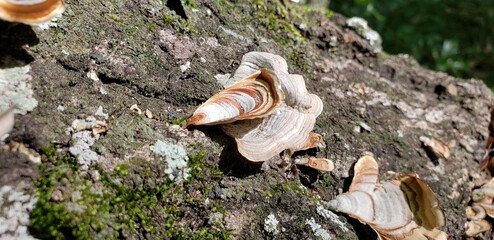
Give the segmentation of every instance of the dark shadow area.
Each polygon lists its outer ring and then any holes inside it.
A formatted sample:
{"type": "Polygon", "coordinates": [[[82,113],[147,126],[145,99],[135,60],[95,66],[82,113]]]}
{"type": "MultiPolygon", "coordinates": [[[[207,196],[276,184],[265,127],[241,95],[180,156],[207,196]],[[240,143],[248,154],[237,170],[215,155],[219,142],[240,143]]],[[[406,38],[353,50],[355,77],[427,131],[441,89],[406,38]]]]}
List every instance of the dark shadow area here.
{"type": "Polygon", "coordinates": [[[447,90],[445,86],[441,85],[436,85],[434,89],[434,93],[438,95],[439,96],[441,96],[447,93],[447,90]]]}
{"type": "Polygon", "coordinates": [[[224,147],[219,157],[218,167],[225,175],[240,178],[246,177],[255,174],[260,173],[261,171],[262,162],[254,162],[250,161],[244,157],[239,153],[237,149],[237,145],[234,138],[230,137],[224,133],[219,126],[207,126],[203,127],[189,126],[189,130],[197,129],[203,132],[206,136],[210,138],[215,142],[224,147]]]}
{"type": "Polygon", "coordinates": [[[186,20],[188,19],[185,12],[184,8],[180,0],[169,0],[166,2],[166,6],[171,10],[172,10],[178,15],[182,18],[186,20]]]}
{"type": "Polygon", "coordinates": [[[35,59],[22,47],[26,45],[32,46],[39,43],[39,40],[34,32],[31,27],[31,26],[18,23],[5,22],[0,20],[0,69],[16,67],[23,66],[33,61],[35,59]]]}
{"type": "Polygon", "coordinates": [[[303,166],[298,165],[297,167],[299,171],[299,179],[301,184],[310,189],[311,189],[315,188],[314,183],[316,183],[319,178],[320,174],[322,174],[322,173],[315,169],[310,167],[305,166],[301,165],[303,166]]]}
{"type": "Polygon", "coordinates": [[[374,240],[378,239],[377,233],[368,225],[366,225],[362,224],[359,220],[349,217],[347,217],[347,220],[349,224],[351,224],[359,240],[374,240]]]}
{"type": "Polygon", "coordinates": [[[16,115],[16,122],[15,127],[12,131],[6,141],[14,141],[23,143],[34,149],[39,150],[41,147],[48,146],[49,143],[43,133],[43,125],[39,124],[29,115],[16,115]]]}
{"type": "Polygon", "coordinates": [[[344,179],[343,184],[343,192],[344,192],[348,191],[351,184],[353,180],[354,174],[354,168],[357,162],[356,160],[351,166],[349,170],[349,177],[344,179]]]}
{"type": "Polygon", "coordinates": [[[434,152],[427,147],[422,144],[422,146],[424,149],[428,158],[432,161],[434,165],[438,165],[439,163],[439,161],[438,157],[434,154],[434,152]]]}
{"type": "MultiPolygon", "coordinates": [[[[313,168],[307,166],[301,165],[294,165],[298,171],[298,176],[301,184],[311,189],[314,188],[314,185],[323,173],[313,168]]],[[[317,148],[313,148],[296,152],[291,156],[292,160],[298,157],[315,157],[319,151],[319,149],[317,148]]]]}

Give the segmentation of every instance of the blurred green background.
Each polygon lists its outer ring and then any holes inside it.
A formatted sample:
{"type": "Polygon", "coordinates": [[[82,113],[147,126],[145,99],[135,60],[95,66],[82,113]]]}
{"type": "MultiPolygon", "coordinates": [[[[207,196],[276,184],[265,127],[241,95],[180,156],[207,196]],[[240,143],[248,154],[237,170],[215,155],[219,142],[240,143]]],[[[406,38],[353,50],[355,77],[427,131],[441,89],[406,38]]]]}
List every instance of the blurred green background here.
{"type": "Polygon", "coordinates": [[[478,78],[484,80],[489,87],[494,91],[494,52],[493,48],[494,38],[494,0],[394,0],[390,1],[380,0],[331,0],[329,6],[331,10],[341,13],[348,17],[357,16],[362,17],[369,22],[369,26],[380,33],[383,40],[383,49],[390,54],[407,53],[414,56],[422,66],[435,70],[447,72],[452,75],[463,78],[478,78]]]}

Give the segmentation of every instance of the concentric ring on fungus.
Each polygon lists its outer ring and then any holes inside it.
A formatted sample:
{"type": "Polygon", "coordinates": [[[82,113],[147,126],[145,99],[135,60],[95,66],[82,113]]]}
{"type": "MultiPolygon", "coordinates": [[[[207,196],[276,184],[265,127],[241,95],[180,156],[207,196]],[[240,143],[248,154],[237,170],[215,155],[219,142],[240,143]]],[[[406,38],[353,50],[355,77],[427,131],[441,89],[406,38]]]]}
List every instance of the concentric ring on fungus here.
{"type": "Polygon", "coordinates": [[[378,165],[374,158],[370,156],[364,156],[358,160],[354,168],[354,175],[353,180],[348,192],[339,195],[334,199],[328,202],[328,207],[336,211],[342,212],[372,227],[377,233],[380,239],[390,239],[397,240],[406,239],[410,240],[415,239],[427,239],[426,236],[439,240],[448,239],[448,235],[437,228],[445,225],[446,222],[444,213],[435,195],[425,182],[419,179],[416,174],[412,174],[400,175],[389,181],[385,182],[381,185],[377,185],[378,175],[378,165]]]}
{"type": "Polygon", "coordinates": [[[26,24],[38,24],[50,21],[52,19],[62,14],[64,10],[64,0],[0,0],[0,19],[12,22],[18,22],[26,24]]]}
{"type": "Polygon", "coordinates": [[[187,120],[186,125],[209,125],[233,122],[233,121],[258,118],[264,117],[268,115],[284,101],[284,94],[281,89],[280,81],[273,71],[266,69],[262,69],[237,82],[215,95],[199,106],[192,116],[187,120]]]}

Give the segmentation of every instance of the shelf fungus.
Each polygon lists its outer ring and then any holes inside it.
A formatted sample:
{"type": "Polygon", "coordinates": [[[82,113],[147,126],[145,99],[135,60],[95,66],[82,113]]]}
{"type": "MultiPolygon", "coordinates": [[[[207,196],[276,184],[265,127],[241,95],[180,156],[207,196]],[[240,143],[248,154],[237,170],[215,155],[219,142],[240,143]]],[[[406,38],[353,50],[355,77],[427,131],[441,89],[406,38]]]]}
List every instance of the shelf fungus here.
{"type": "Polygon", "coordinates": [[[466,208],[466,215],[468,220],[465,224],[465,235],[469,237],[473,237],[479,234],[487,231],[492,229],[492,225],[489,221],[485,219],[488,215],[490,218],[494,218],[494,177],[491,180],[478,189],[473,190],[472,195],[472,204],[466,208]]]}
{"type": "Polygon", "coordinates": [[[59,16],[63,13],[64,9],[64,0],[0,0],[0,19],[12,22],[18,22],[26,24],[39,24],[47,22],[54,18],[59,16]]]}
{"type": "MultiPolygon", "coordinates": [[[[282,152],[289,158],[294,152],[316,147],[322,145],[323,141],[322,137],[318,134],[311,132],[315,124],[316,118],[322,111],[323,103],[319,97],[307,91],[303,77],[299,75],[289,74],[286,61],[280,56],[268,53],[258,52],[251,52],[244,55],[241,63],[235,73],[225,84],[225,89],[215,95],[198,107],[192,116],[186,121],[186,125],[211,125],[220,124],[224,132],[235,139],[240,153],[249,160],[259,162],[268,160],[282,152]]],[[[322,171],[331,171],[335,165],[330,160],[322,158],[297,159],[294,163],[310,166],[322,171]]]]}
{"type": "Polygon", "coordinates": [[[370,156],[364,156],[358,160],[354,168],[355,174],[351,185],[349,191],[338,196],[335,199],[328,202],[328,207],[336,211],[343,212],[365,224],[370,225],[377,233],[380,239],[387,240],[410,239],[427,239],[427,237],[438,240],[443,239],[448,239],[448,235],[436,228],[445,225],[445,216],[436,197],[430,188],[414,174],[400,175],[391,180],[386,182],[381,185],[377,184],[378,176],[378,165],[374,158],[370,156]]]}

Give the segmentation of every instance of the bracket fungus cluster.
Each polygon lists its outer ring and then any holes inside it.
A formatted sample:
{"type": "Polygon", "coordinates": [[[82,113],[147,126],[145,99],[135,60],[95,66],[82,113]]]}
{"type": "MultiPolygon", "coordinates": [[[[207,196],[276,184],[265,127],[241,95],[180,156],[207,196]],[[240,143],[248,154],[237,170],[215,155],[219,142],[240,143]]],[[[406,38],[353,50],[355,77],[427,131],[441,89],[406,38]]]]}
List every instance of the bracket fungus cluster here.
{"type": "MultiPolygon", "coordinates": [[[[280,56],[262,52],[251,52],[244,55],[241,63],[233,76],[228,80],[226,89],[218,93],[199,106],[191,117],[187,120],[186,125],[209,125],[220,124],[224,132],[236,140],[238,150],[247,160],[259,162],[267,160],[283,152],[290,157],[294,152],[316,147],[323,144],[323,140],[321,135],[311,132],[315,124],[316,118],[322,111],[323,103],[319,97],[307,91],[303,77],[299,75],[289,74],[286,61],[280,56]]],[[[331,171],[335,166],[330,160],[322,158],[303,158],[295,160],[295,163],[309,166],[322,171],[331,171]]]]}
{"type": "Polygon", "coordinates": [[[492,229],[492,225],[486,218],[488,215],[490,218],[494,218],[494,178],[493,178],[479,189],[475,189],[472,193],[472,204],[466,208],[466,214],[468,221],[465,225],[465,235],[469,237],[474,237],[481,233],[492,229]]]}
{"type": "Polygon", "coordinates": [[[354,168],[355,173],[349,191],[338,196],[334,199],[328,202],[328,207],[334,210],[345,213],[365,224],[370,225],[377,233],[380,239],[422,239],[426,240],[428,237],[439,240],[442,239],[448,239],[448,235],[436,228],[445,225],[445,216],[434,193],[427,185],[414,174],[400,175],[391,180],[386,182],[381,185],[377,184],[378,176],[378,165],[374,158],[370,156],[364,156],[358,160],[354,168]]]}
{"type": "Polygon", "coordinates": [[[52,19],[59,16],[63,13],[64,9],[64,0],[0,0],[0,19],[13,22],[18,22],[26,24],[39,24],[50,21],[52,19]]]}

